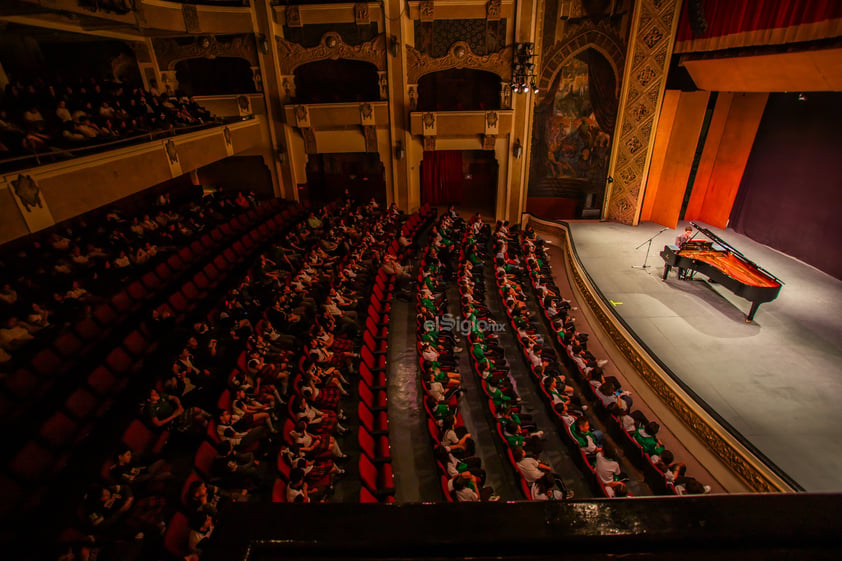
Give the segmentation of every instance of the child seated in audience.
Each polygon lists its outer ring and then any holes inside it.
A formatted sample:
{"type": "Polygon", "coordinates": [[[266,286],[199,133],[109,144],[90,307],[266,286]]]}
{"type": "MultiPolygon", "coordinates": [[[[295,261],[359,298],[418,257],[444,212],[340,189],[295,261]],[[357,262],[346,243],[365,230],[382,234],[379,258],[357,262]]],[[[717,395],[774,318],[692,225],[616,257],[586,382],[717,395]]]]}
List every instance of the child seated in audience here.
{"type": "Polygon", "coordinates": [[[661,426],[656,422],[652,421],[644,426],[638,426],[637,430],[633,435],[635,439],[641,446],[646,454],[650,456],[657,455],[664,451],[664,446],[656,436],[661,426]]]}
{"type": "Polygon", "coordinates": [[[470,472],[464,472],[448,480],[448,487],[451,488],[457,502],[499,501],[500,497],[494,494],[492,487],[483,487],[477,484],[473,477],[470,476],[470,472]]]}
{"type": "Polygon", "coordinates": [[[603,438],[602,432],[597,430],[591,430],[589,420],[585,417],[580,417],[570,426],[571,433],[576,440],[580,448],[588,455],[594,455],[601,449],[603,438]]]}

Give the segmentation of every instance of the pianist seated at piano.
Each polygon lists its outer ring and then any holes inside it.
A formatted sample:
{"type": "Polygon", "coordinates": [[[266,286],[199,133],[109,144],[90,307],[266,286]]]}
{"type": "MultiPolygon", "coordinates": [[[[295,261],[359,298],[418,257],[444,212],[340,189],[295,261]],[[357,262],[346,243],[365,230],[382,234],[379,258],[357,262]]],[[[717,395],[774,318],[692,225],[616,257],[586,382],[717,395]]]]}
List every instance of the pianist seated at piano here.
{"type": "MultiPolygon", "coordinates": [[[[689,241],[693,238],[693,229],[690,225],[686,226],[684,231],[681,235],[676,237],[675,241],[675,245],[680,249],[689,241]]],[[[678,279],[686,280],[687,278],[686,269],[679,267],[677,271],[677,275],[678,279]]]]}
{"type": "Polygon", "coordinates": [[[680,250],[684,245],[685,243],[693,238],[693,231],[692,226],[686,226],[683,234],[675,238],[675,244],[680,250]]]}
{"type": "Polygon", "coordinates": [[[746,321],[751,322],[760,304],[774,300],[781,290],[782,281],[749,259],[711,231],[694,223],[690,224],[699,232],[710,240],[695,240],[691,235],[693,228],[687,226],[683,235],[678,237],[675,245],[666,245],[660,254],[665,263],[662,280],[666,280],[672,267],[678,268],[679,278],[692,278],[697,272],[707,276],[710,282],[718,283],[735,294],[747,299],[752,303],[750,311],[746,316],[746,321]]]}

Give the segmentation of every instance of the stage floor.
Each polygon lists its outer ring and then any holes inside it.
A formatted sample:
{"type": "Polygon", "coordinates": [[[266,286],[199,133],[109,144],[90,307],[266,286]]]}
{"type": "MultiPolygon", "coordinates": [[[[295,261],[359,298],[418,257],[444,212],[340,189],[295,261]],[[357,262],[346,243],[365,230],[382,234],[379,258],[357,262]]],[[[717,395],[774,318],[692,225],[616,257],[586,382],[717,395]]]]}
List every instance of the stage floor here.
{"type": "Polygon", "coordinates": [[[663,228],[655,223],[643,223],[637,227],[593,221],[571,222],[572,238],[582,264],[606,298],[615,302],[614,309],[661,361],[751,443],[807,491],[842,491],[842,308],[842,282],[810,266],[734,232],[705,226],[738,250],[786,283],[776,300],[761,305],[753,323],[744,322],[750,303],[717,284],[708,284],[703,274],[690,281],[678,281],[673,270],[667,282],[662,282],[663,262],[658,253],[684,230],[685,223],[659,234],[653,242],[646,269],[632,268],[643,264],[647,246],[634,248],[663,228]]]}

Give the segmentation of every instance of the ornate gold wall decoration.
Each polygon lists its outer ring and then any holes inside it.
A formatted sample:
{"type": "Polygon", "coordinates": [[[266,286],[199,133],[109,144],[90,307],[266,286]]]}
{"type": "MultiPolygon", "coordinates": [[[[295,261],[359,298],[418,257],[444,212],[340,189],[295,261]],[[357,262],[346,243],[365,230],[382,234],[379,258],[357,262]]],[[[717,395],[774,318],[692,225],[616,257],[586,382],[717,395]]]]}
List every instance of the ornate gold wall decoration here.
{"type": "Polygon", "coordinates": [[[435,7],[433,1],[422,1],[419,5],[420,20],[423,22],[431,22],[435,20],[435,7]]]}
{"type": "Polygon", "coordinates": [[[290,5],[286,7],[284,12],[285,22],[286,26],[291,28],[303,26],[301,18],[299,6],[297,5],[290,5]]]}
{"type": "Polygon", "coordinates": [[[360,115],[361,125],[366,126],[375,126],[375,117],[373,108],[370,103],[361,103],[359,107],[360,115]]]}
{"type": "Polygon", "coordinates": [[[31,212],[32,207],[43,208],[43,204],[41,196],[41,191],[36,181],[29,175],[19,174],[17,179],[10,182],[10,184],[14,193],[27,213],[31,212]]]}
{"type": "Polygon", "coordinates": [[[384,71],[379,71],[378,75],[379,95],[381,100],[385,100],[388,99],[388,73],[384,71]]]}
{"type": "Polygon", "coordinates": [[[512,98],[511,83],[504,81],[501,85],[501,109],[512,109],[512,98]]]}
{"type": "Polygon", "coordinates": [[[408,87],[408,92],[409,108],[410,112],[415,111],[417,107],[417,85],[411,83],[408,87]]]}
{"type": "Polygon", "coordinates": [[[495,134],[484,134],[483,137],[483,150],[488,151],[494,151],[495,149],[497,137],[495,134]]]}
{"type": "Polygon", "coordinates": [[[501,0],[489,0],[486,5],[486,19],[489,21],[495,21],[500,19],[501,7],[501,0]]]}
{"type": "Polygon", "coordinates": [[[608,219],[628,224],[636,223],[642,199],[642,187],[646,178],[658,105],[663,93],[680,2],[676,0],[638,0],[633,25],[637,27],[637,33],[627,52],[632,62],[622,84],[623,92],[616,130],[617,130],[609,173],[614,178],[606,204],[608,219]]]}
{"type": "Polygon", "coordinates": [[[485,126],[484,135],[492,135],[496,136],[498,132],[499,121],[499,117],[498,113],[494,111],[486,112],[485,119],[485,126]]]}
{"type": "Polygon", "coordinates": [[[247,59],[251,66],[259,67],[259,61],[254,37],[251,33],[220,39],[214,35],[197,37],[189,45],[181,45],[173,38],[153,38],[153,46],[159,67],[163,70],[172,70],[179,61],[188,59],[199,58],[230,57],[247,59]]]}
{"type": "Polygon", "coordinates": [[[368,25],[370,22],[370,18],[369,11],[367,3],[357,3],[354,5],[354,9],[355,21],[356,25],[368,25]]]}
{"type": "Polygon", "coordinates": [[[165,147],[167,155],[169,159],[170,163],[174,163],[178,162],[179,158],[176,146],[174,141],[171,139],[166,142],[165,147]]]}
{"type": "Polygon", "coordinates": [[[375,126],[364,126],[363,130],[365,141],[365,151],[369,153],[375,153],[379,152],[377,135],[375,126]]]}
{"type": "Polygon", "coordinates": [[[497,52],[486,55],[475,55],[466,42],[460,41],[453,44],[445,57],[434,58],[422,53],[411,46],[407,45],[407,79],[409,83],[417,84],[420,77],[429,73],[458,68],[469,68],[488,71],[496,74],[506,81],[511,81],[511,66],[512,48],[509,46],[497,52]]]}
{"type": "Polygon", "coordinates": [[[429,112],[422,114],[423,136],[436,136],[437,132],[436,121],[436,117],[435,113],[429,112]]]}
{"type": "Polygon", "coordinates": [[[295,85],[294,76],[282,76],[281,85],[283,89],[285,96],[289,99],[295,97],[295,85]]]}
{"type": "Polygon", "coordinates": [[[305,128],[310,127],[310,123],[309,114],[308,108],[304,105],[298,105],[294,107],[294,112],[296,121],[295,126],[299,128],[305,128]]]}
{"type": "Polygon", "coordinates": [[[289,42],[281,38],[276,38],[281,72],[284,75],[292,75],[295,69],[303,64],[327,59],[336,60],[340,58],[345,59],[369,62],[375,65],[379,71],[386,71],[386,36],[381,33],[369,41],[355,46],[344,43],[338,33],[328,32],[323,36],[319,45],[311,48],[303,47],[297,43],[289,42]]]}
{"type": "Polygon", "coordinates": [[[436,136],[425,136],[423,143],[425,151],[436,151],[436,136]]]}

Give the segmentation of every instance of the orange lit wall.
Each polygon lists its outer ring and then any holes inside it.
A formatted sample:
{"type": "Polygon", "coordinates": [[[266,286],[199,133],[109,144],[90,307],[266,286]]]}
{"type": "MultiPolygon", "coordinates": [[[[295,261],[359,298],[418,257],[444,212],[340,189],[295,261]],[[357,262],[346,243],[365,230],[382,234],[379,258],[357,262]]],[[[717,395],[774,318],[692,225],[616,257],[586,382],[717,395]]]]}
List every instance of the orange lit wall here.
{"type": "Polygon", "coordinates": [[[641,221],[652,221],[674,229],[678,222],[682,204],[708,102],[709,92],[704,91],[692,92],[667,91],[659,120],[641,215],[641,221]]]}
{"type": "Polygon", "coordinates": [[[695,180],[691,197],[685,216],[685,220],[698,220],[725,229],[768,98],[768,93],[721,93],[718,98],[695,180]]]}

